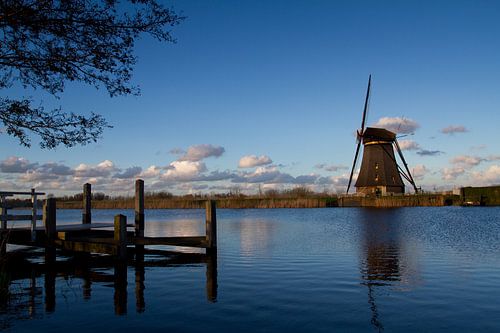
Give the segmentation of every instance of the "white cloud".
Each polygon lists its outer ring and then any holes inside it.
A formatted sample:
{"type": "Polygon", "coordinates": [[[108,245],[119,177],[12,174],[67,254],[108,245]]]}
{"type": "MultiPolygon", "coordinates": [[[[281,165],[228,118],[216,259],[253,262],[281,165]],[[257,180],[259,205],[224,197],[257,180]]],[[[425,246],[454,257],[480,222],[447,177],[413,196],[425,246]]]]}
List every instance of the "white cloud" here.
{"type": "Polygon", "coordinates": [[[500,155],[490,155],[486,157],[485,160],[488,161],[496,161],[500,160],[500,155]]]}
{"type": "Polygon", "coordinates": [[[42,165],[36,169],[40,173],[56,175],[62,176],[66,176],[74,174],[74,171],[69,167],[65,165],[51,162],[42,165]]]}
{"type": "Polygon", "coordinates": [[[25,186],[20,183],[21,182],[8,181],[1,179],[0,180],[0,188],[3,190],[9,190],[24,191],[26,190],[25,186]]]}
{"type": "Polygon", "coordinates": [[[254,155],[246,155],[248,156],[243,156],[240,160],[238,166],[240,168],[250,168],[265,165],[273,163],[272,162],[271,158],[265,155],[258,156],[254,155]]]}
{"type": "Polygon", "coordinates": [[[184,160],[182,161],[175,161],[169,164],[169,168],[165,173],[160,176],[161,179],[171,181],[192,181],[199,177],[201,173],[205,172],[207,170],[206,166],[203,162],[197,161],[192,161],[184,160]]]}
{"type": "Polygon", "coordinates": [[[120,193],[126,192],[133,195],[133,192],[135,185],[134,181],[128,178],[100,178],[96,179],[92,182],[93,188],[97,191],[103,192],[107,194],[120,193]]]}
{"type": "Polygon", "coordinates": [[[22,157],[20,157],[12,156],[0,162],[0,171],[4,173],[23,173],[29,170],[31,170],[35,169],[38,165],[38,163],[31,163],[26,159],[22,157]]]}
{"type": "MultiPolygon", "coordinates": [[[[339,176],[322,177],[317,180],[317,185],[333,185],[336,192],[345,193],[349,180],[350,174],[345,173],[339,176]]],[[[359,174],[359,168],[353,174],[353,176],[349,193],[354,193],[355,191],[354,185],[356,181],[359,174]]]]}
{"type": "Polygon", "coordinates": [[[220,146],[216,146],[209,144],[202,144],[198,145],[190,146],[187,151],[183,156],[179,158],[179,161],[191,161],[193,162],[202,160],[209,157],[219,157],[225,152],[224,148],[220,146]]]}
{"type": "Polygon", "coordinates": [[[487,170],[479,172],[473,172],[472,174],[472,178],[474,182],[474,185],[499,185],[500,183],[500,165],[491,165],[487,170]]]}
{"type": "Polygon", "coordinates": [[[40,182],[41,181],[58,179],[60,177],[59,176],[51,174],[49,174],[37,171],[28,171],[20,176],[19,179],[20,181],[28,183],[40,182]]]}
{"type": "Polygon", "coordinates": [[[408,134],[413,133],[416,129],[420,127],[420,126],[417,122],[413,120],[408,118],[396,117],[382,117],[372,126],[377,127],[381,127],[396,133],[408,134]]]}
{"type": "Polygon", "coordinates": [[[314,184],[315,182],[319,177],[318,175],[314,174],[311,174],[307,175],[300,175],[296,177],[295,176],[294,184],[314,184]]]}
{"type": "Polygon", "coordinates": [[[421,149],[420,145],[414,141],[412,140],[400,140],[402,141],[398,141],[399,147],[400,145],[401,150],[406,150],[410,151],[413,150],[417,150],[421,149]]]}
{"type": "Polygon", "coordinates": [[[261,166],[252,172],[244,172],[234,176],[232,179],[232,183],[248,183],[275,184],[314,184],[319,177],[320,176],[315,174],[305,175],[300,175],[295,177],[287,173],[280,172],[276,166],[266,167],[261,166]]]}
{"type": "Polygon", "coordinates": [[[429,171],[423,164],[419,164],[421,165],[417,165],[412,168],[412,175],[415,180],[422,180],[424,177],[429,171]]]}
{"type": "Polygon", "coordinates": [[[294,178],[288,174],[282,173],[275,167],[258,167],[254,172],[244,173],[239,177],[234,178],[232,182],[251,183],[293,183],[294,178]]]}
{"type": "Polygon", "coordinates": [[[156,177],[160,175],[160,168],[154,165],[152,165],[145,170],[138,176],[141,178],[152,178],[156,177]]]}
{"type": "Polygon", "coordinates": [[[443,180],[454,180],[460,176],[465,173],[465,169],[461,167],[455,167],[453,168],[445,168],[441,170],[443,180]]]}
{"type": "Polygon", "coordinates": [[[107,177],[113,172],[117,170],[114,165],[112,161],[106,160],[95,166],[88,165],[82,163],[75,168],[75,177],[107,177]]]}
{"type": "Polygon", "coordinates": [[[137,166],[133,167],[130,167],[123,171],[123,172],[115,174],[113,177],[115,178],[122,179],[128,179],[133,178],[138,175],[142,172],[142,168],[137,166]]]}
{"type": "Polygon", "coordinates": [[[207,175],[201,175],[196,179],[199,181],[219,181],[233,179],[237,177],[238,177],[238,175],[232,172],[227,170],[222,172],[217,170],[211,172],[207,175]]]}
{"type": "Polygon", "coordinates": [[[463,155],[459,155],[450,160],[451,163],[465,168],[471,168],[480,164],[485,159],[475,156],[463,155]]]}
{"type": "Polygon", "coordinates": [[[457,126],[449,126],[445,128],[441,129],[441,133],[445,134],[449,134],[451,135],[457,133],[464,133],[469,131],[464,127],[465,126],[459,125],[457,126]]]}

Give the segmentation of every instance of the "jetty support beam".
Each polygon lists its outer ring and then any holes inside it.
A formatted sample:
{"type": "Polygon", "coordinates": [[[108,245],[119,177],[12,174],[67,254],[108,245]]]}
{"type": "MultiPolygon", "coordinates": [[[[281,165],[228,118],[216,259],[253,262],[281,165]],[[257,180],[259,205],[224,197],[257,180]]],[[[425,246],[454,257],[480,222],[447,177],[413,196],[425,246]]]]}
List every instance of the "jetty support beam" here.
{"type": "Polygon", "coordinates": [[[2,195],[1,197],[0,195],[0,207],[1,225],[0,236],[1,234],[0,240],[1,244],[0,245],[0,255],[3,255],[2,256],[6,254],[6,248],[8,240],[7,221],[7,205],[6,196],[2,195]]]}
{"type": "Polygon", "coordinates": [[[34,188],[32,188],[31,191],[32,212],[31,221],[31,241],[36,241],[36,231],[37,211],[37,193],[36,193],[34,188]]]}
{"type": "Polygon", "coordinates": [[[216,200],[208,200],[206,203],[206,232],[207,254],[211,250],[216,250],[217,246],[217,236],[216,205],[216,200]]]}
{"type": "MultiPolygon", "coordinates": [[[[135,237],[144,237],[145,222],[144,209],[144,181],[141,179],[137,179],[135,185],[135,237]]],[[[137,259],[143,260],[144,245],[136,245],[136,251],[137,259]]]]}
{"type": "Polygon", "coordinates": [[[126,259],[127,253],[127,221],[126,216],[121,214],[117,214],[114,219],[114,239],[116,243],[116,254],[118,258],[123,260],[126,259]]]}
{"type": "Polygon", "coordinates": [[[56,236],[56,198],[48,198],[45,202],[43,209],[43,223],[47,239],[49,246],[53,246],[52,242],[53,242],[56,236]]]}
{"type": "Polygon", "coordinates": [[[56,198],[47,198],[43,207],[43,224],[46,237],[45,252],[45,262],[48,268],[56,262],[56,257],[55,240],[57,236],[56,225],[56,198]]]}
{"type": "Polygon", "coordinates": [[[217,291],[218,287],[217,280],[217,254],[214,250],[213,252],[206,255],[206,292],[207,300],[213,303],[217,301],[217,291]]]}
{"type": "Polygon", "coordinates": [[[86,183],[83,187],[83,204],[82,219],[82,223],[85,224],[90,224],[91,222],[91,185],[90,183],[86,183]]]}

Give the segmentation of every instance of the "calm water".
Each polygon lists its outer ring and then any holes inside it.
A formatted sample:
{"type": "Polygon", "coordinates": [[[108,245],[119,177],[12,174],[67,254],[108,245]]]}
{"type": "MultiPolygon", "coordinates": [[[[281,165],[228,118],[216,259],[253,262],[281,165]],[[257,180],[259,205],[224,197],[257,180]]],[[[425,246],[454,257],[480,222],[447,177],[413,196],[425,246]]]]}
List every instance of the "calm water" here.
{"type": "MultiPolygon", "coordinates": [[[[128,266],[120,279],[111,265],[97,261],[85,264],[67,263],[68,258],[59,257],[57,269],[31,269],[44,260],[34,255],[26,263],[20,260],[19,265],[27,266],[28,276],[19,275],[10,285],[10,298],[3,297],[0,307],[0,328],[5,331],[22,332],[59,331],[70,328],[75,332],[102,329],[109,331],[122,331],[227,332],[331,332],[335,331],[364,332],[424,332],[431,331],[464,332],[500,332],[500,208],[448,208],[348,209],[218,210],[218,252],[216,261],[196,256],[166,260],[151,257],[149,263],[142,267],[128,266]]],[[[202,235],[204,231],[204,210],[151,210],[146,212],[146,235],[202,235]]],[[[80,211],[58,211],[58,221],[76,221],[80,219],[80,211]]],[[[124,211],[93,211],[95,221],[110,222],[113,215],[124,211]]],[[[128,218],[132,221],[133,211],[127,211],[128,218]]]]}

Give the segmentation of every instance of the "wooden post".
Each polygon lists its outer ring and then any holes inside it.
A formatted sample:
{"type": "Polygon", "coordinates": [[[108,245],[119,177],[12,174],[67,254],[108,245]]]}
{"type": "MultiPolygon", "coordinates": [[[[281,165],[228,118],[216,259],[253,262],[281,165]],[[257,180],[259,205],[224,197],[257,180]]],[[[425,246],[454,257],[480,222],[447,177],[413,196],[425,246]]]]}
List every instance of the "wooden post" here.
{"type": "Polygon", "coordinates": [[[91,222],[91,184],[87,183],[83,185],[83,202],[82,223],[84,224],[90,224],[91,222]]]}
{"type": "Polygon", "coordinates": [[[90,276],[90,274],[87,270],[83,279],[82,288],[83,299],[85,300],[89,300],[91,299],[92,291],[92,282],[90,276]]]}
{"type": "Polygon", "coordinates": [[[114,283],[115,291],[114,296],[115,314],[120,315],[126,314],[127,310],[127,265],[125,260],[127,256],[127,228],[126,230],[127,221],[126,216],[119,214],[114,217],[114,238],[117,243],[117,249],[116,254],[118,260],[115,261],[114,274],[114,283]]]}
{"type": "Polygon", "coordinates": [[[2,195],[1,197],[0,195],[0,207],[1,211],[0,213],[2,221],[1,222],[1,226],[3,230],[6,230],[7,228],[7,216],[6,218],[7,212],[7,207],[6,196],[2,195]]]}
{"type": "MultiPolygon", "coordinates": [[[[135,185],[135,237],[144,237],[145,222],[144,211],[144,181],[141,179],[137,179],[135,185]]],[[[141,259],[143,255],[144,245],[136,245],[136,251],[137,259],[141,259]]]]}
{"type": "Polygon", "coordinates": [[[56,260],[56,250],[54,246],[54,241],[56,237],[56,198],[47,198],[43,207],[43,223],[45,231],[46,238],[45,259],[45,263],[48,270],[52,270],[56,260]]]}
{"type": "Polygon", "coordinates": [[[207,251],[210,249],[215,249],[217,246],[217,231],[216,224],[217,226],[216,217],[216,200],[208,200],[206,203],[206,241],[208,246],[207,251]]]}
{"type": "Polygon", "coordinates": [[[206,292],[207,300],[211,302],[217,302],[217,291],[218,287],[217,280],[217,251],[212,251],[206,255],[206,292]]]}
{"type": "Polygon", "coordinates": [[[143,313],[145,310],[145,300],[144,295],[145,285],[144,280],[145,282],[145,268],[144,261],[139,261],[138,262],[136,258],[135,271],[135,285],[136,307],[136,313],[143,313]]]}
{"type": "Polygon", "coordinates": [[[31,278],[30,283],[29,292],[28,311],[29,317],[30,319],[34,319],[36,314],[37,304],[36,300],[37,290],[37,283],[36,274],[35,270],[31,270],[31,278]]]}
{"type": "Polygon", "coordinates": [[[0,242],[1,242],[0,247],[0,255],[2,256],[6,254],[7,248],[8,237],[7,226],[7,208],[6,197],[2,195],[0,198],[1,219],[0,242]]]}
{"type": "Polygon", "coordinates": [[[31,190],[32,212],[31,225],[31,241],[36,241],[36,231],[37,211],[37,196],[33,187],[31,190]]]}
{"type": "Polygon", "coordinates": [[[127,290],[127,266],[126,262],[120,260],[115,262],[114,267],[114,299],[115,315],[125,315],[127,312],[127,297],[128,299],[127,290]]]}
{"type": "Polygon", "coordinates": [[[49,245],[55,239],[56,233],[56,198],[47,198],[44,205],[43,210],[43,223],[45,230],[46,235],[49,245]]]}
{"type": "Polygon", "coordinates": [[[114,219],[114,239],[116,242],[117,250],[116,254],[119,259],[126,259],[127,253],[127,232],[126,227],[127,221],[126,216],[121,214],[117,214],[114,219]]]}
{"type": "Polygon", "coordinates": [[[55,291],[56,291],[55,285],[57,273],[53,264],[47,264],[46,267],[44,280],[45,302],[45,312],[51,313],[55,311],[56,301],[55,291]]]}

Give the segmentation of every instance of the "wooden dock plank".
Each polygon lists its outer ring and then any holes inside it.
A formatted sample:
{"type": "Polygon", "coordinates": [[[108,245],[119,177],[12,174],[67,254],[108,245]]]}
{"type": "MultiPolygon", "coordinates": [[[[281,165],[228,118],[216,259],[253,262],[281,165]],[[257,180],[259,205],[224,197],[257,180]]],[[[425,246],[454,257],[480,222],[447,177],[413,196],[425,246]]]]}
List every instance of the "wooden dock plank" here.
{"type": "MultiPolygon", "coordinates": [[[[0,191],[0,196],[5,196],[22,195],[32,195],[33,193],[31,192],[12,191],[0,191]]],[[[45,195],[45,193],[43,192],[33,192],[35,193],[33,194],[40,195],[45,195]]]]}
{"type": "MultiPolygon", "coordinates": [[[[72,231],[85,230],[95,229],[102,228],[114,228],[114,224],[112,223],[92,223],[88,224],[77,224],[57,225],[56,228],[56,232],[72,231]]],[[[133,224],[129,226],[133,227],[133,224]]]]}
{"type": "Polygon", "coordinates": [[[207,248],[208,246],[206,241],[206,237],[202,236],[194,236],[190,237],[133,237],[129,239],[130,244],[145,245],[160,245],[181,246],[192,247],[207,248]]]}
{"type": "MultiPolygon", "coordinates": [[[[8,215],[0,215],[0,220],[3,221],[20,221],[24,220],[28,221],[32,221],[32,215],[25,215],[17,214],[19,215],[14,214],[10,214],[8,215]]],[[[37,220],[42,220],[43,216],[41,215],[37,215],[35,216],[37,220]]]]}
{"type": "Polygon", "coordinates": [[[69,241],[56,239],[54,242],[57,246],[63,249],[77,252],[100,253],[116,255],[117,254],[116,249],[116,244],[91,242],[85,241],[86,242],[80,241],[69,241]]]}
{"type": "MultiPolygon", "coordinates": [[[[56,225],[56,232],[74,231],[85,230],[97,229],[104,228],[114,228],[114,223],[93,223],[91,224],[78,224],[56,225]]],[[[30,230],[30,227],[11,227],[7,229],[12,231],[21,230],[30,230]]],[[[43,231],[45,230],[44,226],[38,226],[34,229],[37,231],[43,231]]],[[[133,228],[135,224],[127,224],[127,227],[133,228]]]]}
{"type": "MultiPolygon", "coordinates": [[[[70,230],[68,231],[63,231],[57,232],[57,238],[64,240],[80,240],[83,238],[114,238],[114,230],[70,230]]],[[[130,231],[126,233],[128,237],[132,237],[134,234],[134,232],[130,231]]]]}

